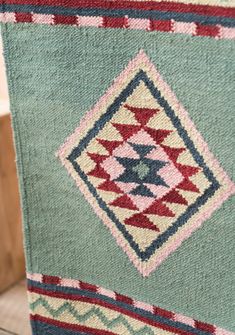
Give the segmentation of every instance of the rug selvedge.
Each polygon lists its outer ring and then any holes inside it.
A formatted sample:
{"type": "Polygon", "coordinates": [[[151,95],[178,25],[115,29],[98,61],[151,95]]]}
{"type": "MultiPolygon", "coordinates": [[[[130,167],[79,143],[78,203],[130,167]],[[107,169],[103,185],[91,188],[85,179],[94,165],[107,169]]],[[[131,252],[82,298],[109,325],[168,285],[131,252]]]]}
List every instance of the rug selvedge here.
{"type": "Polygon", "coordinates": [[[132,30],[159,31],[169,33],[181,33],[193,36],[207,36],[219,39],[235,39],[235,10],[234,2],[230,1],[225,2],[217,1],[153,1],[140,1],[124,0],[120,1],[100,0],[93,1],[89,0],[78,0],[60,1],[59,3],[55,0],[42,0],[38,1],[30,0],[0,0],[0,22],[7,23],[27,23],[57,25],[72,25],[75,27],[118,28],[132,30]]]}
{"type": "Polygon", "coordinates": [[[116,240],[142,275],[146,277],[207,219],[235,190],[234,185],[210,152],[206,144],[185,111],[144,52],[141,52],[133,59],[91,111],[86,114],[80,125],[61,147],[57,154],[66,168],[97,214],[110,230],[116,240]]]}
{"type": "Polygon", "coordinates": [[[34,274],[28,273],[28,290],[33,334],[37,335],[45,331],[50,332],[56,331],[56,334],[66,334],[70,335],[81,334],[89,334],[116,335],[121,334],[130,335],[152,335],[156,334],[165,335],[177,334],[182,335],[232,335],[233,333],[220,328],[171,311],[166,310],[156,306],[141,302],[129,297],[96,285],[94,285],[77,280],[39,274],[34,274]]]}

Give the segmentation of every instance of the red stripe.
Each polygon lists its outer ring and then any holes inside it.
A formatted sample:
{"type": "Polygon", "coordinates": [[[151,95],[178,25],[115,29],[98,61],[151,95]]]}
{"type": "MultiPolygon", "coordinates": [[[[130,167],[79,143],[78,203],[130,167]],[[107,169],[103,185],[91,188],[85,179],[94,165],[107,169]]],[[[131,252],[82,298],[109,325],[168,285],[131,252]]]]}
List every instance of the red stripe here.
{"type": "Polygon", "coordinates": [[[103,27],[108,28],[122,28],[126,27],[126,18],[124,17],[103,17],[103,27]]]}
{"type": "Polygon", "coordinates": [[[28,288],[29,292],[33,292],[42,295],[50,296],[52,297],[66,299],[66,300],[79,301],[86,302],[92,304],[99,305],[103,307],[108,308],[128,316],[155,327],[181,335],[187,335],[192,334],[192,333],[185,331],[181,329],[152,320],[128,310],[122,308],[118,306],[114,305],[102,300],[100,300],[97,298],[88,298],[83,296],[67,294],[60,292],[47,291],[40,288],[34,288],[36,287],[29,286],[28,288]]]}
{"type": "Polygon", "coordinates": [[[215,37],[219,35],[219,28],[218,26],[206,25],[196,24],[196,35],[199,36],[206,36],[215,37]]]}
{"type": "Polygon", "coordinates": [[[88,290],[93,292],[97,292],[98,287],[95,285],[89,284],[81,281],[80,280],[79,285],[82,290],[88,290]]]}
{"type": "Polygon", "coordinates": [[[45,275],[43,275],[42,280],[43,283],[48,284],[59,285],[61,281],[60,277],[45,275]]]}
{"type": "Polygon", "coordinates": [[[154,31],[154,30],[167,32],[172,31],[172,24],[171,20],[150,20],[150,30],[154,31]]]}
{"type": "Polygon", "coordinates": [[[45,5],[54,6],[58,6],[78,8],[95,8],[118,9],[127,9],[150,10],[154,10],[169,11],[185,13],[194,13],[202,15],[213,16],[235,17],[235,8],[231,8],[219,6],[205,5],[198,5],[179,3],[174,3],[163,1],[164,2],[141,1],[129,1],[119,0],[115,1],[109,0],[0,0],[0,4],[27,4],[43,6],[45,5]]]}
{"type": "Polygon", "coordinates": [[[123,295],[116,293],[116,300],[119,301],[132,305],[133,305],[133,299],[130,298],[124,295],[123,295]]]}
{"type": "Polygon", "coordinates": [[[195,320],[195,326],[196,328],[201,330],[204,331],[209,332],[213,334],[215,333],[215,327],[212,325],[198,321],[195,320]]]}
{"type": "Polygon", "coordinates": [[[75,16],[70,16],[58,15],[54,15],[54,24],[59,24],[76,25],[77,23],[77,17],[75,16]]]}
{"type": "Polygon", "coordinates": [[[22,22],[28,23],[32,22],[32,14],[30,13],[15,13],[15,18],[17,23],[21,23],[22,22]]]}
{"type": "Polygon", "coordinates": [[[80,331],[89,332],[90,334],[99,335],[117,335],[117,333],[114,333],[106,330],[96,329],[80,325],[76,324],[70,324],[63,322],[47,318],[43,317],[39,315],[30,315],[30,319],[33,321],[38,321],[57,326],[62,328],[76,331],[80,331]]]}
{"type": "Polygon", "coordinates": [[[173,320],[174,316],[174,313],[169,311],[167,311],[161,308],[157,307],[154,306],[154,314],[159,315],[166,318],[171,319],[173,320]]]}

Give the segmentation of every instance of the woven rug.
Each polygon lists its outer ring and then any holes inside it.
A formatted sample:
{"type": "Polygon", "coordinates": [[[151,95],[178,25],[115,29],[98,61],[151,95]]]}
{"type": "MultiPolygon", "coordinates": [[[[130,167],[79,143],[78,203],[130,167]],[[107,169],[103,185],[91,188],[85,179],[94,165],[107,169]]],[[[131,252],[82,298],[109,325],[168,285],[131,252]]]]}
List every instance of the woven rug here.
{"type": "Polygon", "coordinates": [[[30,316],[34,335],[73,335],[77,334],[124,335],[226,335],[235,332],[235,254],[234,249],[235,232],[234,179],[235,79],[235,0],[138,0],[0,0],[0,16],[10,95],[24,225],[30,316]]]}

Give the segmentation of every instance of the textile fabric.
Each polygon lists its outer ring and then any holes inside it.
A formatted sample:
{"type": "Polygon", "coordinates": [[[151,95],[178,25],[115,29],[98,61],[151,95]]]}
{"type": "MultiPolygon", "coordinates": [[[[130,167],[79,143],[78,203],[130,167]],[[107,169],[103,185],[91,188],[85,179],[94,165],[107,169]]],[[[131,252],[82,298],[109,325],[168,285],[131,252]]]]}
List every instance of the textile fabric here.
{"type": "Polygon", "coordinates": [[[188,334],[209,335],[232,334],[235,330],[234,288],[235,272],[234,238],[234,132],[235,14],[234,0],[183,1],[87,0],[0,0],[0,17],[9,86],[24,226],[30,312],[33,334],[151,334],[188,334]]]}

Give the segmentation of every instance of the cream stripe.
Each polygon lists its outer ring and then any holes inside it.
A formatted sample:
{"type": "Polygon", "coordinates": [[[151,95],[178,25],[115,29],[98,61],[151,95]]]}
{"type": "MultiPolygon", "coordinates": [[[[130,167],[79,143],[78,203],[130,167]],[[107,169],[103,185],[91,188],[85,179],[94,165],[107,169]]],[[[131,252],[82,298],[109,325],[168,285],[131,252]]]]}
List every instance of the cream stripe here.
{"type": "Polygon", "coordinates": [[[111,323],[112,320],[117,318],[120,316],[128,322],[129,326],[131,326],[136,332],[145,327],[147,327],[152,330],[154,335],[170,335],[171,333],[146,324],[146,323],[133,318],[105,307],[85,302],[75,301],[70,301],[66,299],[63,299],[45,296],[34,293],[30,293],[30,300],[31,304],[35,303],[40,298],[45,300],[53,310],[58,310],[65,304],[70,303],[72,307],[73,312],[72,313],[67,309],[61,310],[60,315],[52,315],[42,304],[38,304],[31,312],[34,314],[38,314],[44,317],[50,318],[56,320],[73,324],[91,326],[94,328],[113,331],[118,334],[123,335],[125,330],[125,334],[129,334],[128,329],[123,322],[115,322],[111,323]],[[78,321],[75,316],[77,314],[81,316],[89,313],[92,309],[97,311],[99,315],[100,311],[111,325],[109,326],[105,325],[108,323],[101,321],[101,318],[97,317],[95,313],[83,321],[78,321]]]}

